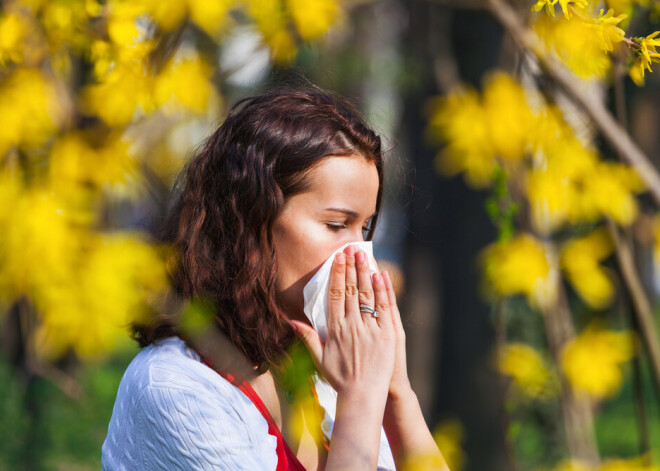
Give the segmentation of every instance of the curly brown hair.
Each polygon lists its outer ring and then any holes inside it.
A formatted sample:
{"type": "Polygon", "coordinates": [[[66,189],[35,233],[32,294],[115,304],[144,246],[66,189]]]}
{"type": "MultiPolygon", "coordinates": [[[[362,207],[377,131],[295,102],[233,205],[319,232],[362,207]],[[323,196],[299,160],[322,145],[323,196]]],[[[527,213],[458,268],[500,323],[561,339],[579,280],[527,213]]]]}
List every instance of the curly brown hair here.
{"type": "MultiPolygon", "coordinates": [[[[367,126],[353,104],[336,94],[316,89],[276,91],[243,99],[234,105],[221,125],[199,148],[177,177],[159,239],[173,244],[177,250],[177,260],[170,274],[172,290],[185,299],[205,298],[213,302],[215,323],[237,349],[262,371],[282,357],[294,335],[287,316],[276,301],[275,286],[277,263],[272,234],[273,223],[287,198],[308,189],[308,173],[325,158],[332,156],[360,156],[375,164],[379,178],[376,212],[366,238],[371,241],[382,199],[383,163],[380,137],[367,126]]],[[[172,317],[163,315],[147,321],[132,324],[132,336],[143,347],[162,337],[181,334],[179,327],[172,317]]]]}

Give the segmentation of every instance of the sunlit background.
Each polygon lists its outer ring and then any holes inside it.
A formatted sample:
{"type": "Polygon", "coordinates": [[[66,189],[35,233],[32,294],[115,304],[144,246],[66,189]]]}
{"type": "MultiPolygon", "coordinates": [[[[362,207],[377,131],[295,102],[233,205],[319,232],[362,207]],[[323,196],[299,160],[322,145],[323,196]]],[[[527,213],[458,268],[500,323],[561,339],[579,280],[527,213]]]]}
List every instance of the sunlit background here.
{"type": "MultiPolygon", "coordinates": [[[[382,0],[3,0],[0,4],[0,382],[0,470],[100,470],[101,451],[121,375],[138,350],[125,328],[132,319],[153,314],[167,288],[168,248],[153,237],[177,172],[239,98],[282,86],[315,84],[347,95],[384,139],[387,157],[385,202],[374,241],[375,257],[394,274],[407,337],[409,373],[430,427],[452,470],[660,471],[660,346],[658,302],[660,291],[660,176],[660,81],[655,70],[660,59],[660,2],[649,0],[382,0]]],[[[434,469],[421,456],[409,469],[434,469]]]]}

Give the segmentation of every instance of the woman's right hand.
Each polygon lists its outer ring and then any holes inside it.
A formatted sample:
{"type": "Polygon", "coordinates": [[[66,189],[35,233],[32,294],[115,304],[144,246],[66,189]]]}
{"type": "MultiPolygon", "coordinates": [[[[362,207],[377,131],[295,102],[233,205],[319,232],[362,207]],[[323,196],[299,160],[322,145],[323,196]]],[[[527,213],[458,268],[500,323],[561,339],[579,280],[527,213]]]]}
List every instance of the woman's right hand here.
{"type": "Polygon", "coordinates": [[[372,394],[382,393],[386,396],[394,367],[395,337],[386,285],[381,275],[377,273],[371,276],[365,253],[349,246],[343,252],[336,255],[332,266],[329,284],[329,293],[328,337],[323,343],[315,330],[307,324],[299,321],[291,321],[295,329],[305,344],[320,372],[339,394],[356,389],[366,389],[372,394]],[[362,302],[374,308],[380,313],[378,318],[360,311],[359,306],[362,302]]]}

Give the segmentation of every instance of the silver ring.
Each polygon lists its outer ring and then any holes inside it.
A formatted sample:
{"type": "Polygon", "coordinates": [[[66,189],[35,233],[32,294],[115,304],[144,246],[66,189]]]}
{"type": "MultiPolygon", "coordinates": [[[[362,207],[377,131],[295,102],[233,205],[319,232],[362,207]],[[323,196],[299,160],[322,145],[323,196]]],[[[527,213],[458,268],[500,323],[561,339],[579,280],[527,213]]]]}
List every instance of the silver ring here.
{"type": "Polygon", "coordinates": [[[370,314],[373,318],[377,318],[379,317],[379,313],[373,308],[372,307],[362,303],[358,306],[361,312],[370,314]]]}

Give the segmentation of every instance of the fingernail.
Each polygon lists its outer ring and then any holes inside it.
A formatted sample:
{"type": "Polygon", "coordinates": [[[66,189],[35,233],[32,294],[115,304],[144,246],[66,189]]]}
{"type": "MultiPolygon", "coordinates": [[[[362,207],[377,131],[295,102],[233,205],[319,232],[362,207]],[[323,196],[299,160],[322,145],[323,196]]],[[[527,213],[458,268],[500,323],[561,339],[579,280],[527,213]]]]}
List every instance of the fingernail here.
{"type": "Polygon", "coordinates": [[[363,261],[364,259],[364,252],[362,251],[358,251],[355,256],[357,262],[359,263],[363,261]]]}
{"type": "Polygon", "coordinates": [[[376,284],[376,282],[380,282],[381,280],[381,276],[377,273],[376,272],[373,276],[373,280],[376,284]]]}

